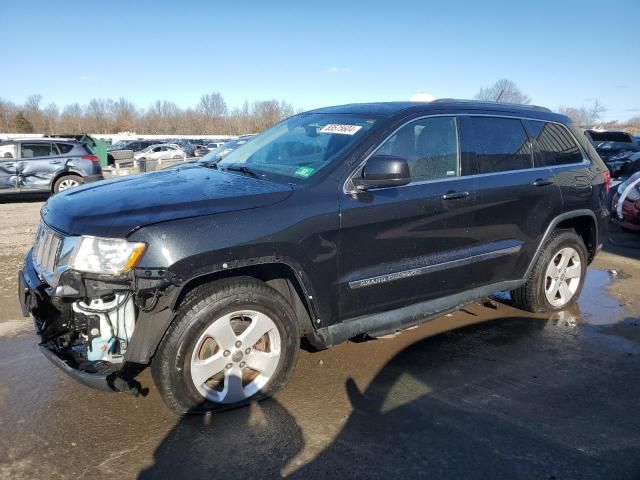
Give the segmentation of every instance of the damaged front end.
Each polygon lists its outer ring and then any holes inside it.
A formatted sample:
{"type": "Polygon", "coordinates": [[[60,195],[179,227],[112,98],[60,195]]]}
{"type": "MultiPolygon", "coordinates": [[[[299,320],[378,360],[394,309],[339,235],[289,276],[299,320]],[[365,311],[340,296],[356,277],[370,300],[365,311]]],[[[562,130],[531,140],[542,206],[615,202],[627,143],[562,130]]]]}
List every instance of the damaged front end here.
{"type": "Polygon", "coordinates": [[[34,246],[26,257],[23,270],[19,273],[20,299],[24,315],[33,318],[43,352],[54,364],[85,385],[108,391],[121,391],[135,394],[142,393],[135,376],[143,369],[150,352],[141,356],[139,347],[133,349],[138,353],[132,357],[129,351],[140,319],[151,315],[157,309],[168,310],[161,299],[164,292],[172,286],[170,275],[160,270],[162,275],[138,272],[133,268],[127,268],[122,272],[109,274],[78,271],[71,267],[72,258],[83,247],[78,246],[79,237],[64,236],[42,223],[38,229],[34,246]]]}

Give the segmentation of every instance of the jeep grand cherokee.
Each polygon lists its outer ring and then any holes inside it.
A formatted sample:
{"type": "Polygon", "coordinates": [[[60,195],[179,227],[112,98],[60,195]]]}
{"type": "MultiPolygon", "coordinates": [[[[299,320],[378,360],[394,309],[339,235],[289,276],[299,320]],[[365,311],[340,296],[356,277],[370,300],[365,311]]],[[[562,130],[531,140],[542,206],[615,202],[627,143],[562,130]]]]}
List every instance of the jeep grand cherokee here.
{"type": "Polygon", "coordinates": [[[165,402],[178,413],[228,408],[270,396],[287,382],[294,367],[301,338],[322,349],[362,334],[377,336],[419,324],[496,291],[510,291],[514,305],[533,312],[565,309],[579,297],[587,267],[600,247],[608,215],[605,201],[610,181],[608,171],[584,135],[567,118],[543,108],[449,100],[426,103],[379,103],[330,107],[296,115],[271,128],[220,161],[85,186],[52,197],[43,208],[36,239],[19,276],[22,311],[34,319],[43,353],[62,369],[87,385],[114,391],[137,391],[136,373],[148,365],[165,402]]]}

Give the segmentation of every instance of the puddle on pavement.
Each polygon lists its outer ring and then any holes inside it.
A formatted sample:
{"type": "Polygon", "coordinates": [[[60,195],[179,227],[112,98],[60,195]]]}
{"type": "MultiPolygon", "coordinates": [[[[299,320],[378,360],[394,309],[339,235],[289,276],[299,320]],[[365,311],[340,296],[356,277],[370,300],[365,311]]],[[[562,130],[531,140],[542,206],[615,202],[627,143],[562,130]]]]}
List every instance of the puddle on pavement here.
{"type": "MultiPolygon", "coordinates": [[[[585,283],[577,304],[564,311],[553,314],[555,320],[565,320],[569,323],[574,324],[609,325],[617,323],[624,319],[624,310],[617,299],[609,292],[608,288],[610,284],[617,280],[630,278],[631,276],[620,271],[614,272],[600,269],[590,268],[587,272],[585,283]]],[[[511,304],[511,298],[509,292],[499,292],[491,297],[503,303],[511,304]]]]}
{"type": "Polygon", "coordinates": [[[586,280],[580,296],[578,300],[579,318],[579,323],[586,323],[594,325],[607,325],[620,322],[624,317],[624,309],[620,306],[619,302],[608,290],[608,286],[613,282],[620,278],[628,278],[628,276],[623,274],[616,274],[615,276],[609,271],[591,268],[587,272],[586,280]]]}

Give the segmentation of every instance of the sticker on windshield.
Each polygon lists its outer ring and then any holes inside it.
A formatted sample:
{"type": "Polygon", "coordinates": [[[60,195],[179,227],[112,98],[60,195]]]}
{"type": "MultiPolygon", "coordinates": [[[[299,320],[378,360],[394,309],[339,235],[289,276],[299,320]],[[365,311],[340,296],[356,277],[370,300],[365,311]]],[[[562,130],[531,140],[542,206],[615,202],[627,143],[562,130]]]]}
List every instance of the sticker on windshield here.
{"type": "Polygon", "coordinates": [[[340,134],[349,135],[353,135],[359,131],[362,127],[357,125],[339,124],[328,124],[318,131],[321,133],[340,134]]]}
{"type": "Polygon", "coordinates": [[[314,173],[315,169],[311,167],[310,167],[302,166],[304,167],[299,167],[294,173],[295,175],[306,178],[310,176],[314,173]]]}

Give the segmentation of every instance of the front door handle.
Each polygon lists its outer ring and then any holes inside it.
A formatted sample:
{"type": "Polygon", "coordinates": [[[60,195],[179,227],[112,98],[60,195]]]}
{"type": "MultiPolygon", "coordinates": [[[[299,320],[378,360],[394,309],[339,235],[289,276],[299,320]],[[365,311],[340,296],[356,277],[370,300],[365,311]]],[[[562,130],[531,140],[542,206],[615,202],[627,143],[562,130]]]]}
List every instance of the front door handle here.
{"type": "Polygon", "coordinates": [[[442,199],[444,200],[461,199],[469,196],[469,192],[465,191],[461,192],[450,191],[442,195],[442,199]]]}
{"type": "Polygon", "coordinates": [[[535,180],[532,184],[532,185],[537,187],[544,186],[552,185],[554,183],[553,179],[549,178],[540,178],[535,180]]]}
{"type": "Polygon", "coordinates": [[[51,161],[48,163],[53,164],[59,164],[62,162],[58,160],[53,160],[55,161],[51,161]]]}

